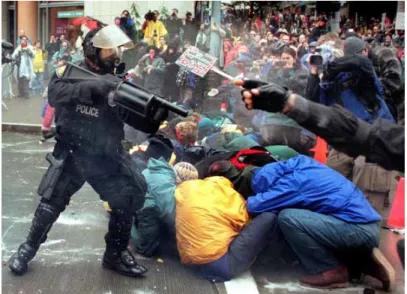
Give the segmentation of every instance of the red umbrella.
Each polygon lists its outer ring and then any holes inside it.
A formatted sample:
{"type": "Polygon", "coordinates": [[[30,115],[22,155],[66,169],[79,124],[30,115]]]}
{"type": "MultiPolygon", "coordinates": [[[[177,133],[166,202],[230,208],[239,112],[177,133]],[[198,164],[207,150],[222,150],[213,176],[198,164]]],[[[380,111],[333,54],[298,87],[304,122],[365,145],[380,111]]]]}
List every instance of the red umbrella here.
{"type": "Polygon", "coordinates": [[[87,17],[81,17],[74,19],[72,22],[73,25],[75,25],[79,26],[83,24],[84,25],[90,29],[90,30],[95,29],[98,27],[98,24],[96,20],[93,20],[87,17]]]}

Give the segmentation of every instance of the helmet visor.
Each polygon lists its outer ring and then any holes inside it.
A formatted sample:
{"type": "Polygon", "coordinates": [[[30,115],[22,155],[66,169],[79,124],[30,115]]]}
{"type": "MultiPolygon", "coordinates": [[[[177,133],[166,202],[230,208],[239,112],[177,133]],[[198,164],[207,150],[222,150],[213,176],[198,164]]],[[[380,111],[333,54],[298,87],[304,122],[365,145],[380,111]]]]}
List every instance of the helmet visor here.
{"type": "Polygon", "coordinates": [[[130,38],[123,32],[119,26],[113,25],[109,25],[99,30],[93,38],[92,41],[94,47],[104,49],[115,48],[123,46],[127,48],[132,48],[132,42],[130,38]]]}

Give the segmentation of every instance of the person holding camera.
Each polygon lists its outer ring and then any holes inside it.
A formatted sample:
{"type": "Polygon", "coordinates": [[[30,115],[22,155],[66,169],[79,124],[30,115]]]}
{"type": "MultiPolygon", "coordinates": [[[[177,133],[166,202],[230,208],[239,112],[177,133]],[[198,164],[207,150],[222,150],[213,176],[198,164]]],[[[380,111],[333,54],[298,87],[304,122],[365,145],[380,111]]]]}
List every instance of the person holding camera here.
{"type": "MultiPolygon", "coordinates": [[[[286,145],[302,154],[309,155],[311,148],[316,144],[316,136],[300,126],[293,120],[281,114],[258,112],[253,119],[253,123],[257,126],[264,139],[268,145],[286,145]]],[[[271,53],[272,67],[265,78],[269,82],[278,84],[300,95],[304,95],[306,88],[308,76],[307,70],[303,66],[297,62],[296,51],[280,41],[272,47],[271,53]]]]}
{"type": "Polygon", "coordinates": [[[51,64],[51,76],[56,70],[56,69],[64,65],[66,61],[71,61],[70,56],[70,43],[66,40],[61,41],[61,42],[59,51],[55,53],[52,57],[51,64]]]}
{"type": "Polygon", "coordinates": [[[170,40],[174,39],[175,38],[179,38],[180,30],[183,25],[183,24],[182,20],[178,18],[178,9],[174,8],[173,10],[172,8],[172,13],[168,19],[166,24],[167,26],[168,36],[170,40]]]}
{"type": "Polygon", "coordinates": [[[29,98],[30,95],[29,90],[29,83],[31,79],[35,77],[34,69],[32,59],[34,58],[35,54],[33,47],[28,43],[28,38],[25,36],[21,36],[21,42],[12,55],[12,59],[16,61],[17,66],[15,70],[15,77],[17,81],[19,97],[29,98]]]}
{"type": "MultiPolygon", "coordinates": [[[[368,58],[368,49],[364,41],[357,37],[348,37],[344,43],[344,55],[329,62],[321,67],[310,58],[310,63],[312,67],[307,92],[307,98],[316,102],[329,106],[337,104],[341,105],[360,119],[371,124],[381,118],[396,123],[383,97],[383,88],[376,74],[372,63],[368,58]],[[321,69],[323,69],[322,78],[320,78],[321,69]]],[[[329,154],[326,164],[354,182],[364,193],[374,208],[383,215],[384,209],[389,203],[389,193],[391,189],[391,172],[385,171],[376,165],[367,163],[365,157],[350,157],[332,148],[329,154]]]]}
{"type": "Polygon", "coordinates": [[[158,20],[159,13],[156,9],[154,12],[149,11],[145,16],[145,22],[143,23],[142,30],[144,34],[144,39],[148,44],[149,45],[154,45],[158,47],[159,47],[159,41],[160,37],[164,37],[168,34],[167,30],[164,25],[160,20],[158,20]]]}
{"type": "Polygon", "coordinates": [[[134,40],[134,20],[132,19],[128,10],[124,10],[121,15],[120,19],[120,23],[119,25],[120,27],[131,40],[134,40]]]}

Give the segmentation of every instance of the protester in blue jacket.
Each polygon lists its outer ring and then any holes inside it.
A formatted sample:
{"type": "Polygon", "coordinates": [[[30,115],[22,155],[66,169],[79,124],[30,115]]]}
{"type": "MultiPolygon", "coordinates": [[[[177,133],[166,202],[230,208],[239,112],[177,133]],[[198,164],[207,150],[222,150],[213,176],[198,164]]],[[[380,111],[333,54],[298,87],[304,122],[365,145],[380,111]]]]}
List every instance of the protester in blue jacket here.
{"type": "Polygon", "coordinates": [[[361,191],[351,182],[337,172],[311,158],[301,155],[288,160],[269,164],[261,168],[251,168],[251,172],[231,172],[230,164],[226,162],[214,163],[210,168],[211,175],[225,176],[234,184],[234,188],[247,198],[247,209],[250,214],[255,215],[266,211],[278,214],[278,223],[285,238],[296,253],[301,262],[310,275],[302,278],[300,282],[305,285],[318,288],[332,288],[347,287],[349,279],[349,273],[345,261],[352,255],[357,257],[357,264],[362,266],[357,272],[375,277],[383,283],[383,287],[388,290],[394,281],[394,270],[378,249],[380,232],[379,227],[380,216],[370,205],[361,191]],[[343,253],[342,258],[337,253],[343,253]]]}

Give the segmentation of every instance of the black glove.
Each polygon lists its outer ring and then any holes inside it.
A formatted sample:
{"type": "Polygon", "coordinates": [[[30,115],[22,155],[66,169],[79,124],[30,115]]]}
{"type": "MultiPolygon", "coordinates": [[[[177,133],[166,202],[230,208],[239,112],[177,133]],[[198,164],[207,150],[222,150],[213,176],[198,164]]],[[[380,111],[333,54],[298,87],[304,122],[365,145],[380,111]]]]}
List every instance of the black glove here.
{"type": "Polygon", "coordinates": [[[109,92],[115,89],[115,84],[109,81],[103,80],[96,79],[92,80],[86,81],[80,83],[80,92],[78,100],[82,103],[89,105],[93,105],[93,103],[99,100],[106,98],[109,92]]]}
{"type": "Polygon", "coordinates": [[[259,81],[249,80],[245,81],[244,87],[247,89],[251,89],[258,88],[253,85],[257,84],[262,86],[258,87],[259,95],[253,95],[252,93],[252,98],[253,108],[270,112],[278,112],[282,111],[288,99],[292,92],[285,88],[275,84],[269,84],[259,81]]]}

